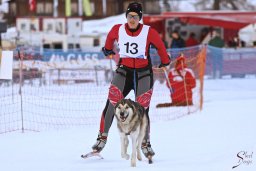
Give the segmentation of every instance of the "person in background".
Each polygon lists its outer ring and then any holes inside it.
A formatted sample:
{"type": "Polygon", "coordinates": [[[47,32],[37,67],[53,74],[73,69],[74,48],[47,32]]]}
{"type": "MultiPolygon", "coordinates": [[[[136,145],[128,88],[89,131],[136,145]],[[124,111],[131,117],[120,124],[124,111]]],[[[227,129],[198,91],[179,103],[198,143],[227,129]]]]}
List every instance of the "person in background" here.
{"type": "Polygon", "coordinates": [[[189,37],[186,41],[186,47],[195,46],[199,44],[195,37],[195,33],[193,32],[191,32],[189,37]]]}
{"type": "Polygon", "coordinates": [[[228,46],[232,48],[236,48],[235,49],[239,47],[240,47],[240,41],[238,37],[237,36],[233,37],[228,43],[228,46]]]}
{"type": "MultiPolygon", "coordinates": [[[[163,68],[169,65],[170,61],[170,57],[168,55],[164,44],[156,30],[149,26],[138,23],[142,17],[142,4],[135,2],[129,4],[126,13],[127,23],[114,25],[108,34],[105,45],[102,49],[105,56],[109,56],[115,54],[113,51],[113,43],[117,40],[119,47],[119,53],[120,59],[112,81],[109,90],[108,98],[105,107],[101,116],[100,127],[96,143],[92,146],[93,152],[101,152],[105,146],[108,137],[108,133],[112,123],[114,115],[114,108],[117,102],[127,96],[131,90],[134,90],[136,101],[145,108],[147,117],[149,118],[149,107],[153,90],[153,73],[150,55],[149,52],[150,45],[153,44],[156,48],[161,60],[160,68],[163,68]]],[[[151,146],[150,139],[150,126],[148,126],[146,135],[143,141],[141,149],[144,155],[148,158],[156,155],[151,146]]]]}
{"type": "Polygon", "coordinates": [[[169,47],[174,48],[184,48],[185,46],[185,42],[180,36],[179,32],[177,31],[173,31],[172,34],[172,39],[171,46],[169,47]]]}
{"type": "Polygon", "coordinates": [[[213,67],[213,78],[221,78],[222,74],[223,66],[223,54],[222,49],[225,45],[224,41],[220,36],[220,34],[216,31],[214,30],[212,33],[212,38],[209,42],[208,44],[211,46],[215,47],[213,48],[211,48],[211,56],[210,56],[212,61],[213,67]]]}
{"type": "Polygon", "coordinates": [[[194,73],[191,69],[187,68],[185,57],[183,57],[183,54],[176,59],[175,68],[171,69],[168,75],[168,80],[169,78],[170,86],[167,80],[166,85],[168,86],[167,87],[172,89],[172,93],[170,94],[172,101],[171,103],[167,103],[159,104],[155,107],[160,107],[179,106],[184,106],[193,105],[193,94],[192,89],[196,87],[196,82],[194,73]]]}

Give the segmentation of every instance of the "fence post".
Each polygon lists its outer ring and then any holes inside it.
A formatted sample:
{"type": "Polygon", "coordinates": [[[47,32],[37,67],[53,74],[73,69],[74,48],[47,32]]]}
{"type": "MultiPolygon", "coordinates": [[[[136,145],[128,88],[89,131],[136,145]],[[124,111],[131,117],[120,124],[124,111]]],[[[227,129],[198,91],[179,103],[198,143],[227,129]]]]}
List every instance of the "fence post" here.
{"type": "Polygon", "coordinates": [[[20,76],[19,81],[19,91],[21,103],[21,122],[22,126],[21,124],[22,133],[24,133],[24,126],[23,111],[23,101],[22,92],[23,76],[23,72],[22,74],[23,70],[23,55],[20,55],[20,51],[18,47],[18,55],[20,63],[19,68],[19,78],[20,76]]]}

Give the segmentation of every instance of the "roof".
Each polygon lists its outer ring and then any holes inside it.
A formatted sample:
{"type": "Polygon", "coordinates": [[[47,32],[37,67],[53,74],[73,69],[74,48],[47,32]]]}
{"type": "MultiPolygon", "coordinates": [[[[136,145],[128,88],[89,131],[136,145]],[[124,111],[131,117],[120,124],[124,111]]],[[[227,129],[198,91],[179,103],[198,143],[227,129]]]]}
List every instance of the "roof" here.
{"type": "Polygon", "coordinates": [[[190,24],[202,25],[206,25],[216,27],[222,27],[222,28],[238,30],[250,24],[256,23],[256,12],[234,11],[205,11],[201,12],[167,12],[163,13],[160,15],[149,15],[151,16],[144,15],[143,20],[145,24],[163,20],[170,18],[179,18],[182,22],[190,24]]]}

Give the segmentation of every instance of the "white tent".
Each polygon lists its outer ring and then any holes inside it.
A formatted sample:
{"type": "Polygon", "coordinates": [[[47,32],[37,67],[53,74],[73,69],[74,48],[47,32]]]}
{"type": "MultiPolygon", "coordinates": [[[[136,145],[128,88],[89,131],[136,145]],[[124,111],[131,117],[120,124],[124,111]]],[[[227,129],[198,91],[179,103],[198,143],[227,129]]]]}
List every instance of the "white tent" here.
{"type": "MultiPolygon", "coordinates": [[[[125,14],[125,13],[122,14],[105,18],[101,19],[93,20],[84,21],[83,24],[82,34],[107,34],[111,29],[114,25],[119,24],[123,24],[127,22],[127,20],[125,14]]],[[[139,21],[142,23],[142,20],[139,21]]]]}
{"type": "Polygon", "coordinates": [[[255,24],[251,24],[241,29],[240,28],[239,34],[239,38],[244,41],[246,42],[247,46],[253,46],[253,42],[256,41],[256,22],[255,24]]]}
{"type": "Polygon", "coordinates": [[[93,34],[97,33],[102,34],[107,34],[110,30],[115,24],[121,24],[126,23],[127,19],[126,21],[125,13],[120,15],[108,17],[103,19],[94,20],[84,21],[83,24],[83,28],[82,30],[83,34],[93,34]]]}

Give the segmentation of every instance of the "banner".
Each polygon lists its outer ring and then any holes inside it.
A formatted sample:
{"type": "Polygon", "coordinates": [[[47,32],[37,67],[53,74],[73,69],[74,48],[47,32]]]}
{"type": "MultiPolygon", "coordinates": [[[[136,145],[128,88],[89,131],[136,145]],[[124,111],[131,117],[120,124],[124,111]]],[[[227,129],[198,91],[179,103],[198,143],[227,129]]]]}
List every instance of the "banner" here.
{"type": "Polygon", "coordinates": [[[31,11],[35,11],[36,7],[36,0],[29,0],[29,10],[31,11]]]}
{"type": "Polygon", "coordinates": [[[13,61],[13,51],[0,51],[0,79],[6,79],[11,80],[12,78],[13,61]]]}
{"type": "Polygon", "coordinates": [[[89,0],[83,0],[83,6],[84,12],[86,16],[92,16],[92,14],[90,2],[89,0]]]}
{"type": "Polygon", "coordinates": [[[70,16],[71,16],[71,0],[65,0],[65,13],[67,17],[70,16]]]}

